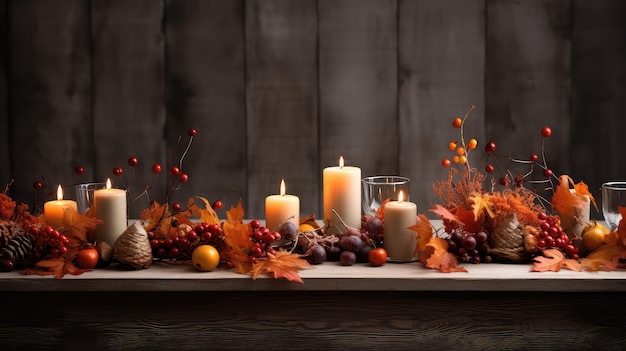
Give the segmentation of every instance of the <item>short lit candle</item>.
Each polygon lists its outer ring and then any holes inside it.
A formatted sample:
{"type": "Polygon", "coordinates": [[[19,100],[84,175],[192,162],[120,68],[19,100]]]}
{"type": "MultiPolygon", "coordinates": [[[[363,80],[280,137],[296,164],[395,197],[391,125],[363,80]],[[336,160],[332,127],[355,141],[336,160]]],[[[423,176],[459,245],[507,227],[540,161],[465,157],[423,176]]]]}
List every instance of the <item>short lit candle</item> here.
{"type": "Polygon", "coordinates": [[[299,224],[300,202],[299,197],[292,195],[286,195],[286,189],[284,179],[280,183],[280,195],[271,195],[266,198],[266,227],[271,230],[276,230],[283,222],[288,221],[294,223],[297,228],[299,224]]]}
{"type": "Polygon", "coordinates": [[[107,178],[106,189],[102,189],[94,191],[94,204],[96,217],[104,222],[96,226],[96,236],[98,242],[104,241],[112,247],[117,239],[127,228],[127,199],[125,190],[111,188],[111,180],[107,178]]]}
{"type": "Polygon", "coordinates": [[[398,195],[398,201],[391,201],[386,203],[384,207],[384,247],[391,262],[410,262],[415,260],[415,251],[417,243],[416,233],[406,228],[416,225],[417,208],[416,204],[408,201],[403,201],[404,195],[401,190],[398,195]]]}
{"type": "Polygon", "coordinates": [[[49,201],[44,204],[44,215],[46,224],[56,229],[63,228],[63,220],[66,215],[66,211],[72,211],[77,212],[77,202],[70,200],[63,200],[63,190],[60,184],[57,191],[57,200],[53,200],[49,201]]]}
{"type": "Polygon", "coordinates": [[[332,213],[333,208],[348,226],[356,228],[360,228],[361,224],[361,169],[357,167],[344,166],[344,158],[340,157],[338,167],[328,167],[323,170],[323,186],[324,208],[324,223],[329,225],[327,234],[338,234],[345,230],[340,220],[332,213]]]}

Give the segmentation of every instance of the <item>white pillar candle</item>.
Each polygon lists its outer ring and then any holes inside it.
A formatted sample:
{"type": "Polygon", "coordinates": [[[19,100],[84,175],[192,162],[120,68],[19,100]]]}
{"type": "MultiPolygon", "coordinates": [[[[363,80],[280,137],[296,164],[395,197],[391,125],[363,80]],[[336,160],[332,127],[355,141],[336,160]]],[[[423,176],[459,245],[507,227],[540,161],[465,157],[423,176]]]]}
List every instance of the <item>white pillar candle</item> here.
{"type": "Polygon", "coordinates": [[[271,195],[266,198],[266,227],[271,230],[275,230],[285,221],[289,221],[293,223],[298,227],[299,225],[300,201],[298,197],[293,195],[286,195],[285,183],[282,179],[280,187],[280,195],[271,195]]]}
{"type": "Polygon", "coordinates": [[[72,211],[77,212],[77,202],[70,200],[63,200],[63,190],[60,184],[57,191],[57,200],[53,200],[49,201],[44,204],[44,216],[46,224],[56,229],[63,228],[63,220],[67,211],[72,211]]]}
{"type": "Polygon", "coordinates": [[[328,167],[323,170],[323,186],[324,208],[324,223],[329,224],[327,234],[336,234],[341,233],[345,229],[337,217],[332,212],[333,208],[347,225],[356,228],[360,228],[361,222],[361,169],[357,167],[352,167],[344,166],[344,161],[342,156],[340,158],[338,167],[328,167]]]}
{"type": "Polygon", "coordinates": [[[398,201],[391,201],[386,203],[384,209],[384,247],[387,252],[390,262],[410,262],[415,260],[415,251],[417,243],[416,233],[408,228],[416,224],[417,208],[416,204],[408,201],[403,201],[403,191],[398,194],[398,201]]]}
{"type": "Polygon", "coordinates": [[[126,191],[119,189],[112,189],[110,179],[107,179],[106,189],[102,189],[94,191],[94,204],[96,217],[104,222],[96,226],[96,237],[98,242],[104,241],[112,247],[117,239],[127,228],[127,202],[126,191]]]}

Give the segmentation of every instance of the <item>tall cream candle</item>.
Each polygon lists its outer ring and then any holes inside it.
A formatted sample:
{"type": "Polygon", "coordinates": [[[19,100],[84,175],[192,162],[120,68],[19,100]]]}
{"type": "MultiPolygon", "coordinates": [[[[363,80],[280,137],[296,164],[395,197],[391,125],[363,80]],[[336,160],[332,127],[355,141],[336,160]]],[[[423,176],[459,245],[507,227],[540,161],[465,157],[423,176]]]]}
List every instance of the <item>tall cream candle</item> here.
{"type": "Polygon", "coordinates": [[[46,224],[56,229],[63,228],[63,220],[67,211],[72,211],[77,212],[77,202],[70,200],[63,200],[63,190],[60,184],[57,191],[57,200],[52,200],[44,203],[44,216],[46,224]]]}
{"type": "Polygon", "coordinates": [[[289,221],[293,223],[298,227],[299,225],[300,201],[298,197],[293,195],[286,195],[286,189],[284,179],[282,179],[280,187],[280,194],[268,196],[266,199],[266,227],[271,230],[276,230],[281,223],[285,221],[289,221]]]}
{"type": "Polygon", "coordinates": [[[408,228],[416,224],[417,208],[416,204],[408,201],[403,201],[403,192],[401,191],[398,196],[398,201],[393,201],[387,202],[384,208],[384,247],[387,252],[390,262],[410,262],[415,260],[415,251],[417,243],[416,233],[408,228]]]}
{"type": "Polygon", "coordinates": [[[347,225],[356,228],[360,228],[361,222],[361,169],[357,167],[344,166],[344,161],[342,156],[340,158],[338,167],[328,167],[323,170],[324,224],[329,223],[327,234],[336,234],[340,233],[344,230],[343,226],[339,220],[332,212],[333,208],[347,225]]]}
{"type": "Polygon", "coordinates": [[[105,241],[112,247],[117,239],[127,228],[127,204],[126,191],[119,189],[111,189],[111,180],[107,178],[106,189],[102,189],[94,191],[94,204],[96,217],[104,222],[96,226],[96,236],[98,242],[105,241]]]}

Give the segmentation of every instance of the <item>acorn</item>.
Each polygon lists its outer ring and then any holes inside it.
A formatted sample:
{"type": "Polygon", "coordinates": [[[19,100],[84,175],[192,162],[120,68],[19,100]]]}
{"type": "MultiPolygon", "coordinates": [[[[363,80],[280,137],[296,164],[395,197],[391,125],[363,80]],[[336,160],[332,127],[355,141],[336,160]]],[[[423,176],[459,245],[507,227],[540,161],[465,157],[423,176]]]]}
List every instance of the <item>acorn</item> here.
{"type": "Polygon", "coordinates": [[[127,265],[135,269],[144,269],[149,267],[153,261],[152,251],[147,233],[141,224],[137,223],[134,223],[127,228],[118,238],[115,242],[113,248],[113,255],[115,259],[122,264],[127,265]]]}

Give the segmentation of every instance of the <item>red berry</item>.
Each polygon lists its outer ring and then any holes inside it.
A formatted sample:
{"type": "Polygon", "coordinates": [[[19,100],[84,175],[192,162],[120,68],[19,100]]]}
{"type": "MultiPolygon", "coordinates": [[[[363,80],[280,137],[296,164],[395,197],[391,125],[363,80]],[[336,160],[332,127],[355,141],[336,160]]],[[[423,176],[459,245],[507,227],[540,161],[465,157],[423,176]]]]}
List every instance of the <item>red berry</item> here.
{"type": "Polygon", "coordinates": [[[489,164],[488,163],[485,167],[485,171],[488,173],[493,173],[494,171],[495,170],[493,165],[489,164]]]}
{"type": "Polygon", "coordinates": [[[258,219],[254,219],[250,222],[250,226],[254,229],[256,229],[260,228],[260,221],[258,219]]]}
{"type": "Polygon", "coordinates": [[[538,155],[533,153],[534,154],[531,154],[529,159],[530,159],[531,162],[537,162],[539,158],[538,155]]]}
{"type": "Polygon", "coordinates": [[[547,127],[547,126],[543,128],[542,127],[541,134],[544,137],[550,137],[552,132],[550,127],[547,127]]]}
{"type": "Polygon", "coordinates": [[[488,153],[490,153],[495,152],[496,148],[496,144],[493,142],[489,142],[485,147],[485,151],[488,153]]]}
{"type": "Polygon", "coordinates": [[[136,166],[138,163],[138,158],[134,156],[133,156],[128,159],[128,164],[132,167],[136,166]]]}
{"type": "Polygon", "coordinates": [[[189,180],[189,178],[187,174],[185,173],[180,173],[178,177],[180,182],[185,183],[189,180]]]}
{"type": "Polygon", "coordinates": [[[181,211],[181,207],[180,203],[176,202],[172,204],[172,210],[175,212],[179,212],[181,211]]]}
{"type": "Polygon", "coordinates": [[[115,167],[113,170],[113,174],[116,176],[121,176],[123,172],[123,169],[120,167],[115,167]]]}
{"type": "Polygon", "coordinates": [[[223,206],[223,204],[221,200],[217,200],[213,203],[212,208],[215,209],[221,209],[223,206]]]}
{"type": "Polygon", "coordinates": [[[550,178],[553,174],[552,170],[546,168],[546,169],[543,170],[543,174],[546,178],[550,178]]]}
{"type": "Polygon", "coordinates": [[[444,167],[449,167],[451,163],[452,162],[448,159],[444,159],[441,161],[441,165],[444,167]]]}
{"type": "Polygon", "coordinates": [[[156,174],[160,173],[162,169],[162,167],[159,163],[155,163],[152,167],[152,171],[156,174]]]}
{"type": "Polygon", "coordinates": [[[188,129],[188,135],[191,137],[195,137],[197,133],[196,129],[192,128],[188,129]]]}
{"type": "Polygon", "coordinates": [[[457,117],[453,120],[452,124],[453,128],[461,128],[463,120],[459,117],[457,117]]]}
{"type": "Polygon", "coordinates": [[[509,185],[509,181],[508,178],[504,177],[500,177],[502,178],[499,178],[499,183],[504,186],[508,186],[509,185]]]}
{"type": "Polygon", "coordinates": [[[33,184],[33,188],[37,189],[38,190],[42,189],[43,187],[43,183],[40,181],[35,181],[33,184]]]}
{"type": "Polygon", "coordinates": [[[180,170],[179,167],[175,166],[172,166],[170,169],[170,174],[174,176],[178,176],[180,174],[180,170]]]}
{"type": "Polygon", "coordinates": [[[80,175],[84,174],[84,170],[85,171],[83,167],[79,166],[75,168],[75,173],[78,175],[80,175]]]}

